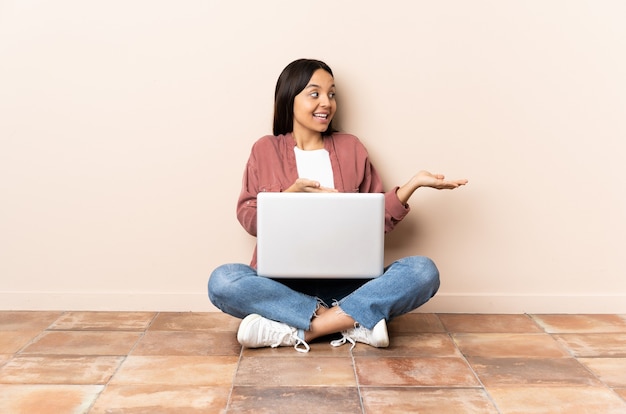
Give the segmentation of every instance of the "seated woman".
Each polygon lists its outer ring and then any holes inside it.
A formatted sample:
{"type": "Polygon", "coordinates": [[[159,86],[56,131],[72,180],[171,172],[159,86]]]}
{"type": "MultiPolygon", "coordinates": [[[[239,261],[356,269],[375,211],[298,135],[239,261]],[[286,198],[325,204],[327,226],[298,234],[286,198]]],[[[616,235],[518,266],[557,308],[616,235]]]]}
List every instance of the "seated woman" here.
{"type": "MultiPolygon", "coordinates": [[[[353,347],[357,341],[376,347],[387,347],[389,343],[386,323],[396,317],[416,309],[434,296],[439,287],[439,273],[433,261],[426,257],[416,256],[402,258],[389,265],[380,277],[373,279],[345,280],[321,279],[274,279],[258,276],[256,272],[256,248],[250,264],[226,264],[218,267],[211,274],[208,285],[209,298],[214,305],[224,312],[242,319],[236,338],[244,347],[291,346],[302,353],[310,350],[308,343],[317,338],[340,332],[343,338],[330,343],[337,346],[349,341],[353,347]]],[[[337,109],[334,76],[329,66],[318,60],[300,59],[289,64],[279,76],[275,91],[273,135],[261,137],[253,146],[244,174],[243,183],[237,206],[237,217],[246,231],[256,237],[256,197],[261,191],[309,192],[376,192],[385,194],[385,231],[391,231],[409,212],[408,200],[417,188],[454,189],[467,184],[466,179],[448,180],[442,175],[420,170],[404,184],[384,192],[381,179],[368,157],[367,150],[355,136],[334,131],[332,121],[337,109]]],[[[315,220],[315,217],[302,217],[302,220],[315,220]]]]}

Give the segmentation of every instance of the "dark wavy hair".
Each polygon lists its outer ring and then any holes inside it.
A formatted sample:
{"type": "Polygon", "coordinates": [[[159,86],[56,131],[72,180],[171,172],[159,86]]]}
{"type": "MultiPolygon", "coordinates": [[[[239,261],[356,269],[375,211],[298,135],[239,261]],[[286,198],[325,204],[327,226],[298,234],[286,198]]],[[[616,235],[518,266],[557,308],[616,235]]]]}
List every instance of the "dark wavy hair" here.
{"type": "MultiPolygon", "coordinates": [[[[322,69],[334,76],[330,67],[322,61],[310,59],[298,59],[287,65],[280,75],[276,85],[274,101],[274,109],[273,132],[275,136],[288,133],[293,131],[293,109],[295,96],[299,94],[307,85],[316,70],[322,69]]],[[[331,121],[327,129],[322,135],[327,136],[335,132],[331,121]]]]}

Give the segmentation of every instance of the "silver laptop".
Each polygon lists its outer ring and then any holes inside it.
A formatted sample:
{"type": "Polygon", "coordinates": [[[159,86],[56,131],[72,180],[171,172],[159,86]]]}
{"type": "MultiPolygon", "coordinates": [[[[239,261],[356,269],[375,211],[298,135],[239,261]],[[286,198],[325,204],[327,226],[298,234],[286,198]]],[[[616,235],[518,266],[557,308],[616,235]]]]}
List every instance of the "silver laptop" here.
{"type": "Polygon", "coordinates": [[[384,195],[379,193],[298,193],[264,192],[257,195],[257,273],[261,276],[277,278],[372,278],[380,276],[383,272],[384,262],[384,195]]]}

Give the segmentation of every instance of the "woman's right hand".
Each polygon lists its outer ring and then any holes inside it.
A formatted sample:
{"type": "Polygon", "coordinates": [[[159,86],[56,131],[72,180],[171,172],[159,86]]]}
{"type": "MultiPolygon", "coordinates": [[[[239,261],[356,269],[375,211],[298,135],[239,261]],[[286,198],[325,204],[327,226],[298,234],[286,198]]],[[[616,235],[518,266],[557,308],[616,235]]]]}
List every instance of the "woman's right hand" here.
{"type": "Polygon", "coordinates": [[[285,192],[307,192],[312,193],[333,192],[337,192],[335,188],[322,187],[319,182],[303,178],[298,178],[290,187],[285,190],[285,192]]]}

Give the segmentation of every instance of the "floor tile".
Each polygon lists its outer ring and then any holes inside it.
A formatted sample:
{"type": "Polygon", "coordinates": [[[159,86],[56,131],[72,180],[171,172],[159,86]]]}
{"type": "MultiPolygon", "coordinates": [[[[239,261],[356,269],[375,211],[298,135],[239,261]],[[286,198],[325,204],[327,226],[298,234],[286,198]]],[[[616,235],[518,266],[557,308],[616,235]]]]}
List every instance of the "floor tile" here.
{"type": "Polygon", "coordinates": [[[626,403],[613,393],[610,389],[601,387],[518,387],[490,388],[488,390],[501,414],[622,414],[626,412],[626,403]]]}
{"type": "Polygon", "coordinates": [[[586,369],[579,362],[572,358],[547,359],[543,358],[501,358],[471,357],[467,359],[484,385],[490,387],[516,385],[524,386],[529,385],[555,386],[580,385],[599,386],[599,381],[586,369]]]}
{"type": "Polygon", "coordinates": [[[230,356],[128,356],[109,384],[122,385],[135,384],[133,385],[185,385],[226,386],[232,384],[237,365],[238,357],[230,356]]]}
{"type": "Polygon", "coordinates": [[[475,376],[462,358],[452,358],[448,357],[440,358],[378,357],[359,357],[354,359],[359,384],[365,386],[422,386],[445,387],[472,387],[480,385],[475,376]]]}
{"type": "Polygon", "coordinates": [[[626,357],[626,333],[608,333],[604,334],[564,334],[554,335],[555,339],[558,341],[576,357],[626,357]]]}
{"type": "Polygon", "coordinates": [[[612,387],[617,387],[621,388],[626,387],[626,358],[579,358],[580,362],[586,366],[606,384],[612,387]]]}
{"type": "Polygon", "coordinates": [[[220,387],[200,386],[152,385],[109,385],[96,401],[89,414],[115,414],[119,413],[146,414],[188,414],[225,413],[231,386],[220,387]]]}
{"type": "Polygon", "coordinates": [[[123,357],[39,357],[17,356],[0,369],[0,383],[31,384],[105,384],[111,377],[122,362],[123,357]]]}
{"type": "Polygon", "coordinates": [[[453,337],[458,347],[465,356],[477,356],[499,358],[497,357],[542,358],[559,358],[568,357],[569,355],[550,335],[544,334],[511,334],[501,333],[499,334],[453,334],[453,337]]]}
{"type": "Polygon", "coordinates": [[[366,388],[362,391],[364,411],[367,414],[404,414],[409,413],[432,414],[473,414],[477,413],[486,414],[499,414],[484,391],[480,389],[448,388],[443,389],[433,388],[366,388]]]}
{"type": "Polygon", "coordinates": [[[26,354],[75,355],[125,355],[129,353],[132,348],[141,336],[141,332],[89,331],[47,331],[33,343],[24,349],[21,353],[26,354]]]}
{"type": "Polygon", "coordinates": [[[277,414],[308,413],[358,414],[362,413],[359,397],[356,387],[292,387],[288,386],[274,387],[252,386],[236,386],[233,390],[229,412],[240,414],[277,414]]]}
{"type": "Polygon", "coordinates": [[[5,354],[11,354],[17,352],[36,338],[43,331],[37,330],[23,330],[21,331],[0,331],[0,353],[5,354]]]}
{"type": "Polygon", "coordinates": [[[461,333],[528,333],[543,332],[528,315],[512,314],[438,314],[439,318],[448,332],[461,333]]]}
{"type": "Polygon", "coordinates": [[[91,405],[103,388],[101,385],[0,385],[0,413],[23,414],[28,414],[32,413],[43,414],[81,414],[86,413],[91,405]]]}
{"type": "Polygon", "coordinates": [[[219,312],[26,312],[0,311],[0,413],[141,413],[272,413],[293,412],[374,413],[550,413],[626,413],[626,344],[626,315],[519,315],[409,313],[389,322],[390,347],[378,349],[362,344],[331,347],[329,336],[311,343],[311,353],[298,353],[291,347],[248,349],[240,347],[235,336],[241,320],[219,312]]]}
{"type": "Polygon", "coordinates": [[[206,332],[194,331],[190,332],[182,331],[148,331],[140,340],[132,352],[132,355],[195,355],[199,356],[214,355],[239,355],[241,351],[241,346],[237,341],[236,336],[230,332],[206,332]]]}
{"type": "Polygon", "coordinates": [[[265,387],[288,386],[356,386],[356,381],[351,359],[347,358],[321,357],[314,356],[309,353],[307,357],[297,356],[273,357],[263,358],[245,357],[241,359],[234,383],[235,386],[257,386],[261,385],[265,387]]]}
{"type": "Polygon", "coordinates": [[[100,331],[109,330],[130,331],[145,330],[157,314],[153,312],[66,312],[55,321],[48,329],[55,330],[95,330],[100,331]]]}
{"type": "Polygon", "coordinates": [[[391,335],[409,333],[443,333],[445,330],[437,315],[428,313],[408,313],[392,320],[392,321],[388,323],[388,330],[391,335]]]}
{"type": "MultiPolygon", "coordinates": [[[[460,353],[452,340],[447,334],[441,333],[420,333],[422,334],[402,335],[398,335],[390,337],[390,344],[388,348],[376,348],[363,344],[358,343],[352,351],[354,356],[390,356],[397,357],[401,356],[438,357],[461,357],[460,353]]],[[[349,347],[350,343],[345,345],[349,347]]]]}
{"type": "Polygon", "coordinates": [[[165,313],[159,313],[149,328],[151,330],[182,331],[222,331],[237,332],[241,320],[219,312],[167,312],[165,313]]]}
{"type": "Polygon", "coordinates": [[[622,316],[610,314],[611,315],[597,314],[588,315],[580,314],[573,315],[567,314],[545,314],[543,315],[532,315],[533,319],[549,333],[608,333],[626,333],[626,318],[622,316]]]}
{"type": "Polygon", "coordinates": [[[43,330],[45,329],[61,316],[63,312],[57,311],[0,311],[0,331],[9,331],[28,330],[32,331],[43,330]]]}

